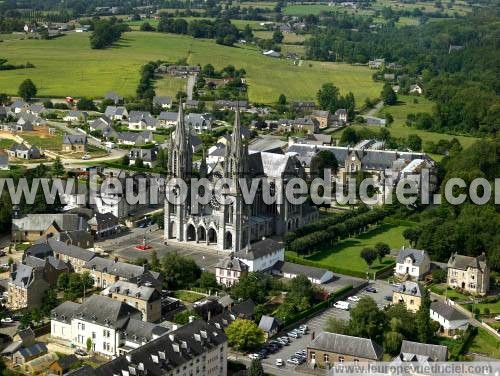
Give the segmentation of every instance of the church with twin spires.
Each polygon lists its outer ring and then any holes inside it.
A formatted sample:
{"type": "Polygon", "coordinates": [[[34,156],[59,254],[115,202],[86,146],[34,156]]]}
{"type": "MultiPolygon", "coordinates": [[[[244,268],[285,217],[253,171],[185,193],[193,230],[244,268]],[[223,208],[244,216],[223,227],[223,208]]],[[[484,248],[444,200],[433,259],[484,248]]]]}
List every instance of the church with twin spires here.
{"type": "MultiPolygon", "coordinates": [[[[251,248],[251,243],[275,235],[282,235],[287,232],[297,229],[310,221],[318,218],[318,211],[308,204],[294,205],[283,199],[281,203],[266,204],[263,199],[262,185],[260,183],[252,204],[245,204],[240,189],[230,189],[226,198],[232,202],[226,205],[221,204],[220,192],[214,191],[209,203],[205,205],[199,205],[197,213],[192,213],[189,198],[182,203],[174,204],[165,199],[165,218],[164,235],[166,241],[173,239],[180,242],[191,242],[211,246],[221,251],[236,252],[251,248]]],[[[187,198],[191,197],[190,188],[191,177],[207,178],[214,183],[221,178],[237,179],[246,178],[249,188],[252,179],[257,178],[267,181],[272,195],[281,192],[284,199],[286,184],[292,178],[305,177],[304,169],[296,156],[264,152],[252,152],[243,138],[239,110],[236,109],[233,132],[227,143],[224,161],[208,166],[203,156],[197,172],[193,170],[193,149],[191,143],[191,133],[185,127],[183,107],[180,103],[176,128],[169,141],[168,150],[168,180],[176,178],[184,180],[188,188],[187,198]]]]}

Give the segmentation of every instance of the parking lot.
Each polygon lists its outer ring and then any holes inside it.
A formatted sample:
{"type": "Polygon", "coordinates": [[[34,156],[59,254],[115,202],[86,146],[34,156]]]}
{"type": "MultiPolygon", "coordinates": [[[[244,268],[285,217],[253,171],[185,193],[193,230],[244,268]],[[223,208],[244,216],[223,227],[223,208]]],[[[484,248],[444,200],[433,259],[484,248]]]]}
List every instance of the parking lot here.
{"type": "MultiPolygon", "coordinates": [[[[349,311],[344,310],[332,307],[305,322],[309,329],[307,334],[297,339],[291,339],[290,344],[282,348],[277,352],[268,356],[263,362],[267,369],[279,369],[292,371],[296,366],[285,361],[297,352],[307,348],[314,336],[323,331],[328,319],[333,318],[343,320],[349,320],[349,311]],[[283,367],[276,367],[276,359],[282,359],[284,363],[283,367]]],[[[385,297],[392,296],[394,287],[384,281],[375,281],[370,283],[368,287],[374,287],[377,292],[369,292],[364,288],[354,295],[359,297],[368,296],[374,299],[380,309],[390,303],[385,297]]],[[[357,305],[357,302],[350,302],[351,309],[357,305]]],[[[279,337],[287,334],[285,333],[279,333],[279,337]]],[[[288,332],[294,328],[289,328],[288,332]]],[[[296,327],[300,326],[297,323],[296,327]]]]}

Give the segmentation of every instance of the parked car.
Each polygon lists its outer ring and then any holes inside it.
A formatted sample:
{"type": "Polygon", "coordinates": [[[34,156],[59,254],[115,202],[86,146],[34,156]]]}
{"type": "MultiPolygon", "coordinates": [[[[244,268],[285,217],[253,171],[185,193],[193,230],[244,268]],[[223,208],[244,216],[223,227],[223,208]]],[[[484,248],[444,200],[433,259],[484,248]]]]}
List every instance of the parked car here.
{"type": "Polygon", "coordinates": [[[342,301],[338,301],[333,304],[334,308],[345,310],[349,310],[350,304],[348,302],[342,301]]]}
{"type": "Polygon", "coordinates": [[[90,154],[86,154],[82,156],[82,160],[89,160],[91,159],[91,155],[90,154]]]}
{"type": "Polygon", "coordinates": [[[498,316],[495,316],[495,320],[498,321],[500,321],[500,315],[496,315],[498,316]]]}
{"type": "Polygon", "coordinates": [[[281,367],[285,364],[284,363],[282,359],[281,358],[277,358],[275,364],[276,366],[281,367]]]}
{"type": "Polygon", "coordinates": [[[392,296],[388,295],[384,297],[385,300],[391,302],[392,302],[392,296]]]}
{"type": "Polygon", "coordinates": [[[82,356],[86,356],[87,354],[88,353],[84,350],[80,348],[77,348],[74,352],[75,355],[82,356]]]}
{"type": "Polygon", "coordinates": [[[288,336],[295,339],[299,338],[300,334],[299,334],[296,332],[292,332],[294,331],[287,333],[288,336]]]}
{"type": "Polygon", "coordinates": [[[295,365],[299,365],[300,364],[298,360],[299,359],[293,358],[289,358],[288,360],[287,358],[287,363],[290,363],[295,365]]]}
{"type": "Polygon", "coordinates": [[[376,293],[377,292],[376,288],[370,286],[366,288],[365,291],[372,293],[376,293]]]}
{"type": "Polygon", "coordinates": [[[256,359],[260,359],[260,358],[259,354],[255,353],[251,353],[253,354],[249,354],[248,357],[253,360],[256,359]]]}
{"type": "Polygon", "coordinates": [[[308,326],[305,324],[302,325],[301,326],[300,324],[299,329],[304,329],[302,330],[308,331],[308,326]]]}
{"type": "Polygon", "coordinates": [[[7,323],[9,324],[14,322],[14,320],[13,319],[9,317],[4,317],[6,318],[2,318],[0,321],[2,323],[7,323]]]}
{"type": "Polygon", "coordinates": [[[352,302],[356,302],[360,301],[360,297],[355,295],[351,296],[350,296],[346,299],[352,302]]]}

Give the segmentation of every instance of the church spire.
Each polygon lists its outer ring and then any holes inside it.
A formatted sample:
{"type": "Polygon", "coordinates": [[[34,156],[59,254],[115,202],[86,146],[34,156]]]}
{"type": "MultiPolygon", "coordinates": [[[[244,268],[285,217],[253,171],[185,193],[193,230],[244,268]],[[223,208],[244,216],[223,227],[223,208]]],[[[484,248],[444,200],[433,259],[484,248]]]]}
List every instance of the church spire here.
{"type": "Polygon", "coordinates": [[[239,103],[238,103],[236,108],[235,115],[234,126],[231,143],[232,151],[235,156],[241,157],[243,154],[243,144],[241,128],[241,124],[239,107],[239,103]]]}
{"type": "Polygon", "coordinates": [[[185,146],[186,144],[186,133],[184,121],[184,115],[182,99],[181,99],[179,103],[179,107],[177,121],[175,133],[175,144],[181,146],[179,145],[185,146]]]}
{"type": "Polygon", "coordinates": [[[206,159],[205,150],[203,149],[201,162],[200,163],[199,172],[200,178],[206,178],[208,174],[208,169],[206,159]]]}

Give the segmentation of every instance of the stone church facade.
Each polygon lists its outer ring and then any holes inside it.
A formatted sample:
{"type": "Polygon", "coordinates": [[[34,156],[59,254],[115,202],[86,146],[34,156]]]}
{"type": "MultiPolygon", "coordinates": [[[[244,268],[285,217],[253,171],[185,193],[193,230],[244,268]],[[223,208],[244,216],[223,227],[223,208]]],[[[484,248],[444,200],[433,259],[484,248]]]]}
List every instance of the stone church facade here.
{"type": "Polygon", "coordinates": [[[203,157],[197,174],[193,169],[193,159],[189,133],[185,128],[183,109],[180,105],[175,133],[170,139],[168,165],[168,179],[178,178],[187,183],[190,198],[190,179],[194,177],[207,178],[213,182],[221,178],[246,179],[249,188],[252,179],[259,178],[269,184],[271,194],[281,194],[283,198],[281,203],[268,204],[264,203],[262,184],[259,184],[255,198],[250,205],[244,202],[241,190],[236,187],[231,188],[225,198],[231,200],[231,204],[221,205],[220,192],[214,191],[208,205],[200,205],[197,214],[192,213],[189,200],[175,205],[165,200],[165,240],[172,239],[182,242],[191,242],[215,246],[220,250],[235,252],[244,249],[254,242],[273,235],[282,235],[288,231],[292,231],[317,218],[318,214],[317,210],[306,203],[299,205],[290,204],[285,198],[286,183],[292,178],[305,177],[304,169],[296,156],[261,152],[249,153],[248,147],[242,136],[239,110],[236,111],[233,134],[227,144],[224,162],[208,166],[203,157]]]}

